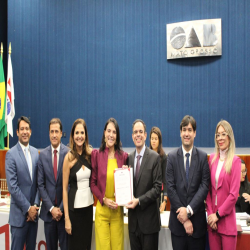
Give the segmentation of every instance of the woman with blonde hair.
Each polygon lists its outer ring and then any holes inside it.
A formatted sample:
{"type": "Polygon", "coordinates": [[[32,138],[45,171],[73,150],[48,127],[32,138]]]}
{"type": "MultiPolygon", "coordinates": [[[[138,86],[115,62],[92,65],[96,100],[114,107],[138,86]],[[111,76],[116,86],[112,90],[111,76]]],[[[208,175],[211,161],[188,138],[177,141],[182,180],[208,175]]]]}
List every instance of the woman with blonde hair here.
{"type": "Polygon", "coordinates": [[[235,250],[237,241],[237,230],[236,223],[235,204],[238,198],[241,175],[241,161],[239,157],[235,156],[235,143],[233,130],[230,124],[226,120],[221,120],[217,125],[215,133],[215,154],[211,154],[209,161],[210,173],[211,178],[209,192],[206,200],[207,206],[207,215],[209,241],[210,249],[213,250],[218,250],[222,249],[227,250],[235,250]]]}
{"type": "Polygon", "coordinates": [[[93,205],[94,201],[90,186],[90,178],[92,169],[91,166],[91,154],[92,150],[89,145],[87,127],[85,121],[82,119],[77,119],[73,124],[70,135],[70,150],[64,158],[63,171],[63,201],[65,217],[65,228],[68,235],[69,250],[79,250],[84,249],[91,250],[91,243],[93,219],[93,205]],[[68,192],[69,185],[70,187],[68,192]]]}
{"type": "Polygon", "coordinates": [[[162,185],[163,197],[163,201],[161,200],[161,196],[160,199],[160,212],[164,211],[166,207],[167,201],[166,179],[166,172],[167,158],[166,154],[163,149],[162,144],[162,136],[161,131],[157,126],[156,128],[155,126],[151,128],[150,135],[150,148],[159,154],[161,159],[162,178],[162,185]]]}

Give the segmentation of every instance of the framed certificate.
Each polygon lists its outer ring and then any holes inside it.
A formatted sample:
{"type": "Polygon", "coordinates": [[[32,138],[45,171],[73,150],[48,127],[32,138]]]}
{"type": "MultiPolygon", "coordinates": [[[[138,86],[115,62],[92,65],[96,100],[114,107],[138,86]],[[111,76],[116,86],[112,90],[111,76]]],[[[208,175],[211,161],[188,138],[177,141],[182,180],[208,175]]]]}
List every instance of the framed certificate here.
{"type": "Polygon", "coordinates": [[[133,169],[131,168],[118,168],[114,170],[114,178],[115,196],[115,200],[119,207],[120,206],[124,206],[130,201],[133,199],[133,169]]]}

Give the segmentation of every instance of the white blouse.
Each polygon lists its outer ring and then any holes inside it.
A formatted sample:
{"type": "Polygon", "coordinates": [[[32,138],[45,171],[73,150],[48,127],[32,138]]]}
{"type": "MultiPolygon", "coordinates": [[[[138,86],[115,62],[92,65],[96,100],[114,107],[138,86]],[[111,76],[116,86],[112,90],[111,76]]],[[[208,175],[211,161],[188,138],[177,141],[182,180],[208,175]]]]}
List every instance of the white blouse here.
{"type": "MultiPolygon", "coordinates": [[[[224,161],[219,160],[216,171],[215,178],[216,189],[217,189],[219,177],[221,171],[224,164],[224,161]]],[[[216,194],[215,204],[217,207],[217,192],[216,194]]]]}
{"type": "Polygon", "coordinates": [[[77,182],[77,191],[75,196],[74,207],[75,208],[80,208],[89,206],[93,204],[94,202],[93,196],[90,187],[89,180],[91,173],[91,171],[86,167],[83,169],[82,166],[76,174],[77,182]]]}

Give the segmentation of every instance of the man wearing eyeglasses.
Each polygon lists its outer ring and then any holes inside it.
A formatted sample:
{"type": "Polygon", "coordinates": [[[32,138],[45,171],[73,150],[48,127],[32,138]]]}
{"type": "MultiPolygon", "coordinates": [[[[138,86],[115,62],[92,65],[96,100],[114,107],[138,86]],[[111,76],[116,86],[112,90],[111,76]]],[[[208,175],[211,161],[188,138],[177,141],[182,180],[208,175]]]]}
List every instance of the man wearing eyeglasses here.
{"type": "Polygon", "coordinates": [[[142,120],[138,119],[134,121],[132,128],[132,136],[136,149],[134,152],[129,155],[128,164],[133,168],[134,178],[133,183],[134,199],[125,206],[129,209],[128,216],[128,223],[130,242],[131,250],[153,250],[158,249],[158,236],[160,229],[160,219],[159,208],[157,200],[161,191],[162,180],[160,162],[160,157],[157,153],[145,146],[145,143],[147,135],[145,123],[142,120]]]}
{"type": "Polygon", "coordinates": [[[166,173],[166,178],[167,190],[171,205],[169,227],[171,231],[172,244],[174,250],[204,250],[205,248],[207,227],[204,200],[206,199],[209,187],[210,179],[210,173],[206,153],[194,147],[194,139],[196,136],[196,120],[191,116],[187,115],[182,120],[180,124],[180,135],[182,142],[182,146],[174,150],[168,154],[166,173]]]}

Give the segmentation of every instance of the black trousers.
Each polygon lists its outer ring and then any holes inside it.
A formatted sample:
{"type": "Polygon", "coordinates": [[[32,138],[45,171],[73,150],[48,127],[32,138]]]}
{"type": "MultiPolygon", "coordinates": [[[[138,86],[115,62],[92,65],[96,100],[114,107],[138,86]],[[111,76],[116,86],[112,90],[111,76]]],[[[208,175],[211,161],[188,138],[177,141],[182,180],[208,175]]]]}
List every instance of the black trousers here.
{"type": "Polygon", "coordinates": [[[185,235],[187,236],[177,236],[172,233],[171,232],[171,236],[172,242],[173,250],[205,250],[206,239],[206,235],[200,238],[194,238],[191,236],[185,235]]]}
{"type": "Polygon", "coordinates": [[[136,231],[134,232],[129,232],[131,250],[157,250],[158,248],[158,238],[159,232],[151,234],[143,234],[140,229],[138,223],[137,224],[136,231]]]}
{"type": "Polygon", "coordinates": [[[91,248],[92,231],[93,221],[93,207],[91,204],[90,206],[82,208],[75,208],[74,211],[69,210],[69,216],[71,221],[72,227],[72,235],[68,235],[68,249],[71,250],[90,250],[91,248]]]}

